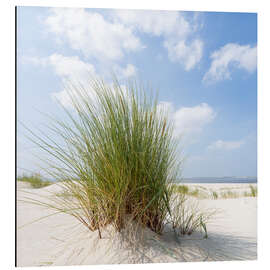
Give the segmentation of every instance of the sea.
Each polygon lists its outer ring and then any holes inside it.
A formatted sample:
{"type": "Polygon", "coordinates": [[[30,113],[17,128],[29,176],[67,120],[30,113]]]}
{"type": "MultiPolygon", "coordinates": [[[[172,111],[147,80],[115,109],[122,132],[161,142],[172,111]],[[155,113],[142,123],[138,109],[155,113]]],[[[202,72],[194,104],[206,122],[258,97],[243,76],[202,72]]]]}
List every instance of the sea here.
{"type": "Polygon", "coordinates": [[[257,177],[193,177],[189,178],[183,178],[180,180],[174,182],[187,183],[214,183],[212,184],[221,183],[257,183],[257,177]]]}

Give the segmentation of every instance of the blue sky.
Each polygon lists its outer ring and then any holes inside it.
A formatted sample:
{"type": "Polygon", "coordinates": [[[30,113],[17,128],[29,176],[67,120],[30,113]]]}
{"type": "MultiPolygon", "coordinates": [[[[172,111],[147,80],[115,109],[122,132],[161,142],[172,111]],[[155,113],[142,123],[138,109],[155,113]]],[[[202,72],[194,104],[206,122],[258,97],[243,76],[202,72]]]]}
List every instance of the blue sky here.
{"type": "MultiPolygon", "coordinates": [[[[182,177],[209,176],[257,176],[257,15],[252,13],[195,12],[80,9],[18,7],[18,41],[17,45],[18,57],[18,119],[29,127],[45,129],[41,124],[47,121],[41,112],[45,112],[61,118],[65,117],[55,100],[57,99],[65,106],[71,110],[69,101],[63,88],[63,80],[70,79],[84,81],[89,73],[103,77],[110,83],[110,71],[114,71],[122,82],[130,78],[138,78],[145,82],[150,82],[154,89],[158,89],[160,106],[166,106],[175,125],[175,137],[182,135],[183,152],[186,157],[182,177]]],[[[25,137],[23,129],[18,125],[18,161],[19,173],[37,171],[38,160],[32,154],[42,155],[25,137]]]]}

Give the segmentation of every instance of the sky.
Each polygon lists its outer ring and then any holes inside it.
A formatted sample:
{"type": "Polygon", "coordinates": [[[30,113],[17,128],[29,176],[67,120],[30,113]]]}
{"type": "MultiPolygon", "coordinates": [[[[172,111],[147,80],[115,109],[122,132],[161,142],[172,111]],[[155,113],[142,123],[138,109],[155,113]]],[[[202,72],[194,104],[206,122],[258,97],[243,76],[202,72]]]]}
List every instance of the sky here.
{"type": "Polygon", "coordinates": [[[153,89],[157,89],[159,93],[159,105],[166,108],[175,127],[174,136],[181,137],[181,153],[184,157],[182,177],[257,176],[257,13],[247,13],[132,10],[28,7],[17,7],[17,117],[18,121],[17,138],[17,154],[18,174],[33,172],[38,172],[38,158],[43,155],[29,140],[21,123],[34,130],[46,131],[46,118],[45,113],[65,120],[65,115],[59,106],[58,101],[69,110],[73,110],[63,85],[64,80],[78,80],[84,83],[89,75],[100,76],[110,83],[112,70],[123,83],[129,79],[138,79],[146,83],[150,83],[153,89]]]}

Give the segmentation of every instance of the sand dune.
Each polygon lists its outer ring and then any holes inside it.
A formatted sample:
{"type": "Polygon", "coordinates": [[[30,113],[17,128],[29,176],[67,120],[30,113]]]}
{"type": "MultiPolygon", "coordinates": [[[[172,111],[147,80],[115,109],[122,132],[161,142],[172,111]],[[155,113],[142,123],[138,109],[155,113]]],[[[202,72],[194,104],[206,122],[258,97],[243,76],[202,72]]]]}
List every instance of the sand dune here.
{"type": "MultiPolygon", "coordinates": [[[[112,235],[112,231],[109,225],[102,239],[98,239],[98,233],[89,231],[72,217],[65,214],[52,215],[52,210],[36,205],[23,202],[25,197],[32,198],[43,196],[48,196],[53,192],[60,192],[62,188],[55,184],[41,189],[32,189],[25,183],[18,182],[17,218],[18,222],[17,237],[17,250],[18,266],[64,265],[91,264],[99,264],[165,262],[206,261],[237,260],[253,260],[257,258],[257,199],[250,197],[242,197],[234,199],[206,199],[200,200],[200,205],[205,208],[212,208],[219,209],[217,216],[208,226],[208,238],[204,239],[199,232],[176,239],[174,233],[166,229],[162,237],[147,229],[143,230],[143,242],[139,237],[133,240],[143,244],[136,246],[136,249],[126,241],[122,241],[126,233],[112,235]]],[[[244,184],[221,184],[208,186],[208,184],[198,184],[207,189],[220,189],[224,188],[244,190],[249,186],[244,184]]]]}

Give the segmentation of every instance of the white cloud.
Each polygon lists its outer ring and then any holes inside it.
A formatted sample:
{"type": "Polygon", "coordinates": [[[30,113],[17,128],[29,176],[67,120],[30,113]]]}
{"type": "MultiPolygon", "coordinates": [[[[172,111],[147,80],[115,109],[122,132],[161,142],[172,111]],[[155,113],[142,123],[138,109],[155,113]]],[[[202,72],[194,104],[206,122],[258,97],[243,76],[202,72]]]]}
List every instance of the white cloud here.
{"type": "Polygon", "coordinates": [[[195,13],[194,18],[188,20],[181,12],[173,11],[154,11],[132,10],[117,10],[112,13],[115,21],[123,23],[126,26],[139,31],[157,36],[162,36],[164,39],[163,46],[167,49],[169,58],[172,61],[181,63],[187,71],[195,67],[196,65],[201,59],[203,51],[203,43],[199,38],[193,39],[190,38],[199,28],[197,24],[198,14],[195,13]]]}
{"type": "Polygon", "coordinates": [[[171,118],[171,114],[172,115],[174,111],[174,107],[172,103],[171,102],[161,101],[157,106],[157,111],[160,113],[168,113],[170,116],[171,118]]]}
{"type": "Polygon", "coordinates": [[[60,54],[53,54],[47,57],[24,57],[23,60],[31,63],[35,65],[38,65],[44,67],[51,67],[54,71],[55,74],[62,78],[64,78],[72,80],[84,80],[88,78],[92,75],[93,76],[97,75],[96,74],[95,67],[91,64],[83,61],[77,56],[73,56],[67,57],[60,54]]]}
{"type": "Polygon", "coordinates": [[[223,80],[230,79],[232,70],[234,68],[246,70],[247,72],[251,73],[255,71],[257,67],[257,47],[252,47],[249,45],[244,45],[242,46],[238,44],[229,43],[211,54],[211,58],[212,60],[210,68],[204,76],[203,79],[204,82],[211,83],[223,80]]]}
{"type": "Polygon", "coordinates": [[[115,65],[114,67],[114,71],[117,75],[119,79],[122,78],[128,78],[136,75],[137,73],[137,69],[134,65],[130,64],[127,64],[125,68],[120,67],[119,65],[115,65]]]}
{"type": "Polygon", "coordinates": [[[48,32],[54,33],[57,42],[67,42],[70,47],[81,52],[87,57],[93,57],[98,60],[103,62],[110,61],[119,61],[128,52],[136,52],[144,48],[137,33],[142,32],[155,36],[159,36],[163,38],[163,46],[168,52],[169,59],[174,62],[178,62],[184,66],[185,70],[192,70],[201,59],[202,55],[203,42],[199,39],[193,37],[199,29],[198,24],[198,16],[195,15],[188,18],[183,13],[175,11],[160,11],[138,10],[114,10],[107,12],[108,17],[96,12],[83,9],[73,8],[50,8],[50,14],[45,20],[48,32]]]}
{"type": "Polygon", "coordinates": [[[208,146],[208,149],[213,150],[233,150],[241,147],[245,142],[244,140],[236,141],[229,141],[217,140],[208,146]]]}
{"type": "MultiPolygon", "coordinates": [[[[22,60],[25,63],[30,63],[34,65],[45,67],[50,67],[58,77],[62,80],[64,85],[66,85],[67,80],[69,81],[79,89],[81,86],[85,86],[86,89],[89,89],[89,82],[91,77],[95,78],[99,77],[96,72],[95,67],[91,64],[83,61],[77,56],[72,56],[68,57],[58,54],[54,54],[47,57],[23,57],[22,60]]],[[[55,99],[61,102],[60,103],[66,107],[72,107],[72,103],[70,99],[70,94],[67,89],[63,89],[62,91],[54,92],[50,95],[55,99]]],[[[118,65],[115,66],[115,71],[119,76],[119,78],[126,78],[136,75],[137,69],[133,64],[127,64],[125,69],[118,65]]],[[[95,97],[92,95],[93,99],[95,97]]]]}
{"type": "Polygon", "coordinates": [[[139,10],[115,10],[112,14],[117,21],[119,21],[127,26],[131,26],[132,28],[136,28],[143,32],[152,34],[156,36],[160,36],[162,35],[169,36],[173,35],[178,37],[185,37],[192,30],[188,22],[180,12],[174,11],[161,11],[139,10]]]}
{"type": "MultiPolygon", "coordinates": [[[[58,92],[55,92],[51,93],[51,95],[52,99],[57,101],[65,107],[70,109],[74,109],[72,101],[71,96],[76,96],[76,92],[74,90],[70,90],[64,89],[58,92]]],[[[93,98],[93,95],[92,96],[93,98]]]]}
{"type": "Polygon", "coordinates": [[[212,107],[205,103],[202,103],[196,106],[192,107],[182,107],[178,109],[175,109],[172,103],[168,102],[161,102],[158,109],[163,110],[168,112],[169,119],[173,121],[174,127],[174,136],[177,137],[184,135],[185,136],[192,136],[197,134],[201,132],[204,127],[208,124],[213,121],[216,115],[212,107]]]}
{"type": "MultiPolygon", "coordinates": [[[[79,88],[82,84],[82,86],[87,85],[88,81],[91,76],[97,77],[96,73],[95,68],[92,64],[84,62],[77,56],[66,57],[60,54],[53,54],[49,56],[40,58],[38,57],[24,57],[23,60],[25,62],[29,62],[35,65],[52,68],[54,72],[62,81],[65,86],[68,79],[73,85],[77,84],[79,88]]],[[[63,106],[68,107],[72,107],[72,102],[70,98],[70,94],[69,94],[67,89],[64,89],[61,91],[51,93],[52,98],[58,100],[63,106]]]]}
{"type": "Polygon", "coordinates": [[[187,71],[193,68],[200,60],[202,56],[203,50],[203,43],[201,40],[195,39],[197,40],[193,40],[188,46],[184,40],[182,40],[176,43],[175,42],[171,42],[165,41],[164,46],[168,49],[168,53],[169,59],[173,62],[183,62],[184,67],[187,71]]]}
{"type": "Polygon", "coordinates": [[[101,14],[77,8],[52,8],[50,14],[45,21],[45,23],[48,27],[48,31],[54,33],[58,39],[61,38],[69,43],[70,47],[81,52],[88,57],[94,57],[100,60],[117,60],[123,57],[124,52],[137,51],[143,48],[139,38],[135,36],[130,28],[116,22],[110,22],[104,18],[101,14]]]}
{"type": "Polygon", "coordinates": [[[213,121],[216,115],[212,107],[205,103],[202,103],[198,105],[193,107],[183,107],[179,109],[174,112],[173,117],[175,124],[175,129],[177,134],[185,133],[184,134],[196,133],[200,132],[205,125],[213,121]]]}

